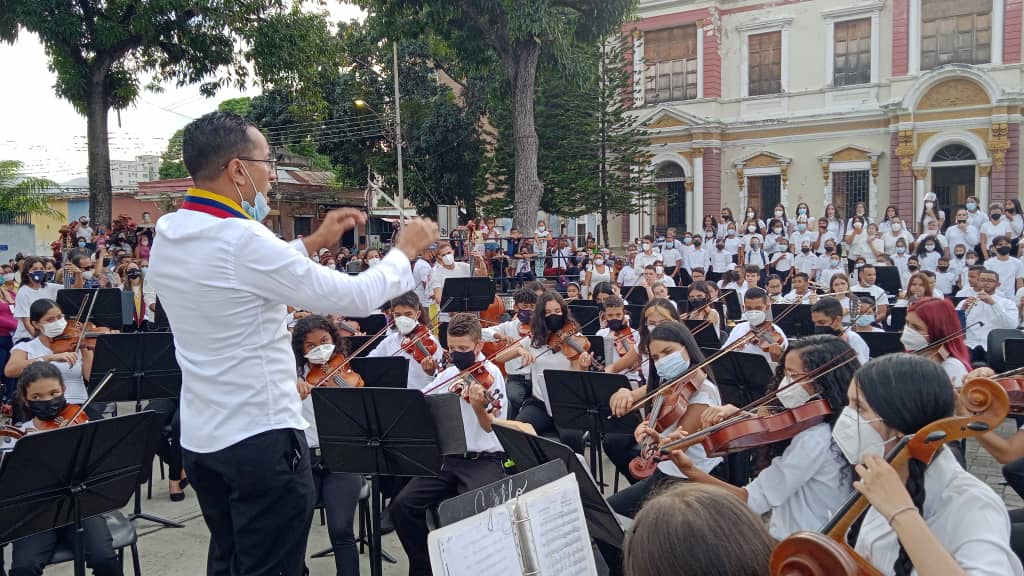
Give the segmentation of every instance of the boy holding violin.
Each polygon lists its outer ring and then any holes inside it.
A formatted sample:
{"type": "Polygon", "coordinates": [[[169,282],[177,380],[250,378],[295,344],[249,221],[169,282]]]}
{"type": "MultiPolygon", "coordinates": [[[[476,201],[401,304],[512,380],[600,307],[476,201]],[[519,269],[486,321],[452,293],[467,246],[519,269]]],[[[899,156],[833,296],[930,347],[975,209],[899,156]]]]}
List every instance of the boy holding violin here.
{"type": "Polygon", "coordinates": [[[438,340],[428,329],[426,314],[421,305],[418,295],[411,291],[390,300],[390,312],[396,330],[389,333],[367,356],[372,357],[400,357],[409,359],[408,376],[408,388],[420,390],[424,390],[433,380],[438,371],[444,352],[438,340]]]}
{"type": "Polygon", "coordinates": [[[501,479],[504,475],[502,446],[492,431],[493,420],[506,418],[506,409],[504,405],[505,384],[500,370],[482,355],[481,325],[477,317],[467,314],[454,314],[447,327],[448,343],[452,364],[438,374],[434,381],[424,392],[429,395],[447,393],[455,385],[461,389],[463,426],[468,450],[466,454],[444,456],[440,477],[417,477],[412,479],[393,501],[390,508],[398,536],[408,557],[410,575],[431,575],[427,543],[428,529],[426,521],[426,511],[438,505],[442,500],[501,479]]]}
{"type": "Polygon", "coordinates": [[[605,372],[613,374],[625,374],[630,381],[640,381],[640,376],[637,368],[642,360],[639,351],[640,336],[638,331],[631,328],[625,313],[624,302],[619,296],[611,295],[604,300],[603,310],[606,326],[595,334],[605,339],[605,357],[608,361],[605,368],[605,372]]]}

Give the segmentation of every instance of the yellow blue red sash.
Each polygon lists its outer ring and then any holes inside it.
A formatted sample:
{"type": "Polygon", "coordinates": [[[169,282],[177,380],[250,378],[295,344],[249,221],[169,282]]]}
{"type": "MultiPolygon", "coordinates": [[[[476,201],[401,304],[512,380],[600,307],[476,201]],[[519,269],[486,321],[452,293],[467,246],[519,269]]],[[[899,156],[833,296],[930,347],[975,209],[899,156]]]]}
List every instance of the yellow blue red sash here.
{"type": "Polygon", "coordinates": [[[220,218],[239,218],[252,220],[251,216],[242,209],[239,204],[219,194],[196,188],[189,188],[180,208],[205,213],[220,218]]]}

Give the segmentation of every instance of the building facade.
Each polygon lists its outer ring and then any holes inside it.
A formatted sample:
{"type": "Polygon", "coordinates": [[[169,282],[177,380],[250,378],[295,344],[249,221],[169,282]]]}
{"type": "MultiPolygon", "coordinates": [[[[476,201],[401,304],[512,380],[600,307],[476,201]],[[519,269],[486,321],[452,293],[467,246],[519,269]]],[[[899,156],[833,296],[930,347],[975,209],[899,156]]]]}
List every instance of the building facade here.
{"type": "Polygon", "coordinates": [[[137,189],[138,183],[158,180],[161,157],[157,155],[141,155],[132,160],[111,160],[111,182],[113,190],[137,189]]]}
{"type": "Polygon", "coordinates": [[[833,202],[846,218],[860,201],[876,219],[892,204],[904,219],[918,221],[926,192],[936,192],[938,207],[948,212],[974,194],[982,205],[1018,196],[1022,186],[1020,132],[1024,87],[1021,38],[1024,0],[640,0],[638,18],[622,27],[632,45],[632,114],[648,124],[655,179],[665,191],[668,200],[621,221],[619,234],[624,242],[649,231],[674,226],[691,230],[699,228],[703,216],[729,206],[740,219],[749,205],[764,219],[781,202],[792,215],[798,202],[808,202],[812,216],[821,216],[826,205],[833,202]]]}

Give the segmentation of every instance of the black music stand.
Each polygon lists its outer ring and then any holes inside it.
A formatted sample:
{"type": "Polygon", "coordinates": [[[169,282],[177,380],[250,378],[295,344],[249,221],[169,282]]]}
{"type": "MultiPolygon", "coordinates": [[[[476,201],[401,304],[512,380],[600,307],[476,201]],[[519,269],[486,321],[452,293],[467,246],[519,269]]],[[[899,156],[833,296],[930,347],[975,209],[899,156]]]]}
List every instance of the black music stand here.
{"type": "Polygon", "coordinates": [[[905,352],[904,347],[901,341],[901,332],[857,332],[867,345],[869,349],[869,355],[871,359],[877,358],[888,354],[905,352]]]}
{"type": "MultiPolygon", "coordinates": [[[[88,320],[98,326],[119,330],[123,329],[122,298],[122,291],[116,288],[104,289],[83,289],[59,289],[57,295],[57,303],[66,316],[72,316],[80,309],[84,299],[96,293],[96,300],[88,320]]],[[[90,304],[86,303],[84,310],[88,313],[90,304]]]]}
{"type": "MultiPolygon", "coordinates": [[[[350,351],[353,352],[361,348],[368,342],[374,339],[374,334],[362,336],[346,336],[345,338],[349,344],[350,351]]],[[[365,357],[386,337],[386,333],[377,338],[375,342],[361,351],[358,357],[365,357]]]]}
{"type": "MultiPolygon", "coordinates": [[[[176,359],[173,333],[133,333],[129,334],[106,334],[98,337],[90,379],[90,390],[100,383],[107,371],[113,371],[114,375],[93,401],[99,402],[134,402],[137,413],[142,411],[142,400],[148,400],[179,397],[181,388],[181,371],[176,359]]],[[[183,528],[185,525],[142,512],[140,483],[136,490],[134,509],[130,520],[140,519],[174,528],[183,528]]]]}
{"type": "Polygon", "coordinates": [[[890,309],[890,315],[888,325],[888,331],[897,332],[902,332],[906,322],[906,317],[908,309],[907,307],[902,307],[892,306],[890,309]]]}
{"type": "Polygon", "coordinates": [[[876,279],[875,284],[885,290],[887,294],[894,296],[898,295],[901,289],[902,283],[900,273],[897,267],[893,266],[876,266],[876,279]]]}
{"type": "Polygon", "coordinates": [[[377,388],[407,388],[409,359],[402,357],[359,357],[351,359],[350,364],[351,369],[360,375],[364,381],[366,387],[377,388]]]}
{"type": "Polygon", "coordinates": [[[727,320],[738,321],[742,316],[742,307],[736,290],[732,289],[722,289],[721,293],[724,297],[723,299],[726,304],[727,320]]]}
{"type": "Polygon", "coordinates": [[[543,370],[551,413],[556,426],[560,429],[588,430],[590,437],[590,467],[597,473],[599,484],[603,485],[603,470],[602,466],[603,438],[610,433],[632,434],[641,421],[639,413],[632,412],[620,418],[612,418],[609,402],[611,396],[621,388],[630,389],[630,384],[625,375],[600,372],[586,372],[567,370],[543,370]]]}
{"type": "Polygon", "coordinates": [[[600,328],[600,323],[597,319],[600,314],[600,309],[595,305],[582,305],[573,303],[568,306],[571,315],[581,327],[581,333],[584,335],[595,335],[600,328]]]}
{"type": "Polygon", "coordinates": [[[629,317],[630,325],[638,328],[641,323],[645,321],[643,314],[644,305],[626,304],[626,313],[629,317]]]}
{"type": "Polygon", "coordinates": [[[493,303],[496,292],[493,280],[486,277],[471,277],[467,278],[447,278],[444,282],[441,300],[442,304],[440,309],[447,313],[460,312],[478,312],[486,310],[493,303]]]}
{"type": "Polygon", "coordinates": [[[686,285],[678,286],[667,287],[670,299],[677,302],[688,302],[690,286],[686,285]]]}
{"type": "Polygon", "coordinates": [[[701,320],[690,320],[688,319],[683,321],[694,337],[699,347],[707,349],[712,349],[720,347],[721,343],[721,339],[717,330],[709,321],[701,320]]]}
{"type": "Polygon", "coordinates": [[[607,358],[606,341],[605,337],[594,335],[587,335],[586,337],[591,344],[590,353],[593,359],[599,364],[604,365],[607,358]]]}
{"type": "Polygon", "coordinates": [[[773,318],[778,318],[773,322],[781,328],[788,338],[793,338],[810,336],[814,334],[814,327],[811,317],[811,304],[772,304],[771,309],[773,318]],[[792,306],[792,310],[786,311],[792,306]],[[780,318],[781,314],[786,314],[780,318]]]}
{"type": "Polygon", "coordinates": [[[532,469],[545,463],[557,460],[563,462],[568,470],[576,476],[589,532],[592,538],[617,550],[622,550],[624,542],[624,527],[605,499],[592,476],[571,448],[555,441],[539,436],[535,436],[497,422],[492,427],[508,456],[515,462],[516,468],[521,471],[532,469]]]}
{"type": "Polygon", "coordinates": [[[365,317],[346,317],[346,320],[356,322],[360,325],[361,331],[368,335],[373,335],[381,331],[387,323],[387,316],[383,314],[375,314],[365,317]]]}
{"type": "Polygon", "coordinates": [[[158,297],[156,303],[156,307],[153,326],[151,327],[151,331],[158,332],[170,332],[171,330],[166,313],[158,297]]]}
{"type": "Polygon", "coordinates": [[[443,454],[465,453],[466,449],[459,397],[449,394],[425,396],[418,390],[381,388],[315,388],[312,393],[322,459],[330,471],[371,475],[371,576],[382,576],[380,476],[436,476],[440,473],[443,454]]]}
{"type": "Polygon", "coordinates": [[[623,287],[620,291],[622,299],[630,305],[638,305],[643,306],[648,302],[649,298],[646,288],[641,285],[635,285],[627,288],[623,287]]]}
{"type": "Polygon", "coordinates": [[[82,520],[121,508],[128,502],[133,491],[147,475],[146,464],[151,464],[162,420],[155,412],[146,412],[104,419],[50,431],[27,435],[19,441],[0,463],[0,543],[6,543],[37,533],[73,524],[75,528],[74,546],[74,572],[76,576],[85,576],[82,520]]]}

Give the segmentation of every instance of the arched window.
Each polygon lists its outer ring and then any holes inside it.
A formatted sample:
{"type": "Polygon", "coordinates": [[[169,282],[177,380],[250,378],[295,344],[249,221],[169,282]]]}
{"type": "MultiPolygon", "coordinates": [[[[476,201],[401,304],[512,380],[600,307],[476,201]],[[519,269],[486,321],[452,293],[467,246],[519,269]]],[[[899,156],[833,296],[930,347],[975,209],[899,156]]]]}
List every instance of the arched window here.
{"type": "Polygon", "coordinates": [[[932,162],[967,161],[976,159],[975,155],[971,149],[960,144],[950,144],[937,151],[932,158],[932,162]]]}
{"type": "Polygon", "coordinates": [[[654,178],[656,182],[659,182],[685,180],[685,172],[681,166],[672,162],[663,162],[656,167],[654,178]]]}

